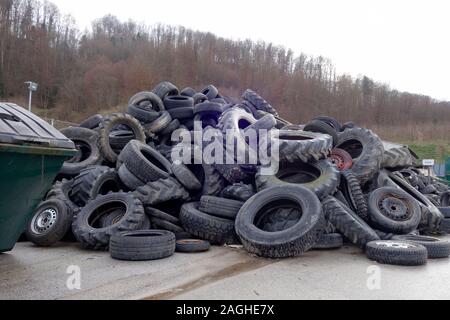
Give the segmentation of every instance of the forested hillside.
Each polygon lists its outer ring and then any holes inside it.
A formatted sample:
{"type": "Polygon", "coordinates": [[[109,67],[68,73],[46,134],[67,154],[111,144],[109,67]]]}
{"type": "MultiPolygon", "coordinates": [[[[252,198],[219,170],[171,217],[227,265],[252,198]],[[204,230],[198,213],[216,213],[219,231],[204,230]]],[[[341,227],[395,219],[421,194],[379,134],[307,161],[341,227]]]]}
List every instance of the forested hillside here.
{"type": "MultiPolygon", "coordinates": [[[[427,96],[393,91],[386,85],[363,76],[355,79],[347,75],[336,74],[333,64],[328,59],[303,55],[295,56],[291,50],[264,42],[232,41],[207,33],[198,32],[180,27],[157,25],[141,25],[131,21],[123,23],[113,16],[106,16],[93,22],[93,32],[81,32],[72,18],[60,15],[57,7],[50,3],[33,0],[0,0],[0,100],[23,102],[26,96],[25,81],[31,80],[39,83],[40,87],[34,102],[36,108],[42,109],[50,116],[63,120],[78,121],[87,115],[126,105],[129,96],[138,91],[149,89],[162,80],[169,80],[181,88],[188,85],[200,89],[211,82],[219,87],[224,95],[239,97],[243,90],[251,88],[258,92],[279,109],[281,114],[292,122],[300,123],[321,114],[334,116],[343,121],[351,121],[373,128],[386,139],[419,140],[450,139],[450,102],[439,102],[427,96]]],[[[414,76],[414,66],[410,67],[411,76],[414,76]]]]}

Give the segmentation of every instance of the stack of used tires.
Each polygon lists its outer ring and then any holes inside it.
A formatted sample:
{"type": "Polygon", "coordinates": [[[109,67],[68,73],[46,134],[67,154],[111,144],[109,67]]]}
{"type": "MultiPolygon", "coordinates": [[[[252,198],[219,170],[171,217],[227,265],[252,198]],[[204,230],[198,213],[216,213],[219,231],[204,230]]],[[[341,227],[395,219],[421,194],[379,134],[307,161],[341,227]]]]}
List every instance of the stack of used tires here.
{"type": "MultiPolygon", "coordinates": [[[[450,243],[419,234],[450,234],[450,188],[437,180],[423,175],[414,166],[416,159],[408,148],[385,149],[383,143],[375,133],[351,123],[340,124],[335,118],[320,116],[303,125],[294,125],[281,118],[273,106],[252,90],[245,91],[241,103],[221,95],[213,84],[198,92],[191,88],[180,90],[170,82],[162,82],[150,92],[139,92],[131,98],[126,113],[93,116],[76,126],[61,131],[77,145],[78,154],[65,163],[57,180],[37,210],[26,231],[29,240],[40,246],[50,246],[64,238],[75,239],[86,249],[110,250],[112,257],[125,260],[150,260],[168,257],[175,252],[201,252],[209,249],[211,245],[242,245],[249,252],[266,258],[282,258],[299,256],[310,250],[336,249],[349,242],[365,250],[369,258],[384,263],[404,265],[422,265],[430,258],[450,257],[450,243]],[[172,134],[178,130],[194,137],[199,131],[224,134],[231,130],[239,133],[234,141],[240,154],[244,154],[246,159],[257,155],[258,151],[248,147],[245,132],[251,129],[264,130],[277,134],[259,137],[272,153],[277,147],[279,170],[271,171],[261,163],[226,164],[197,161],[186,163],[173,162],[171,154],[183,143],[173,141],[172,134]]],[[[210,147],[210,143],[194,141],[190,145],[196,160],[197,154],[210,147]]]]}

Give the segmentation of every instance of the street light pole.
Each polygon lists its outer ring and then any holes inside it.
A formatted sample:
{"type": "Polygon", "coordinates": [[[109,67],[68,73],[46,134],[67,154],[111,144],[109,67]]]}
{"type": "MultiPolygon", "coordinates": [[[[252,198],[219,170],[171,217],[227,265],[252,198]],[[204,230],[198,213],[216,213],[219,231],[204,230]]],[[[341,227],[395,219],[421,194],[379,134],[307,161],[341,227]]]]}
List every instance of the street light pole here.
{"type": "Polygon", "coordinates": [[[32,103],[32,93],[38,90],[38,84],[30,81],[28,81],[24,83],[28,86],[29,94],[29,98],[28,109],[31,113],[32,103]]]}

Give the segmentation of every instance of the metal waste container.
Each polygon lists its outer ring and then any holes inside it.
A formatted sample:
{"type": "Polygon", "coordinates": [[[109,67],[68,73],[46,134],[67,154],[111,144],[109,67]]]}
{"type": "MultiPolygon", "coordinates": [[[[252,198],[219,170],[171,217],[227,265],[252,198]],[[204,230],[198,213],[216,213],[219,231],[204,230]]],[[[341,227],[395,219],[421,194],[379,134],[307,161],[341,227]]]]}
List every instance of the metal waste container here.
{"type": "Polygon", "coordinates": [[[0,252],[11,251],[31,218],[37,206],[51,187],[53,182],[65,161],[76,155],[75,144],[45,121],[17,105],[9,103],[0,103],[0,252]]]}

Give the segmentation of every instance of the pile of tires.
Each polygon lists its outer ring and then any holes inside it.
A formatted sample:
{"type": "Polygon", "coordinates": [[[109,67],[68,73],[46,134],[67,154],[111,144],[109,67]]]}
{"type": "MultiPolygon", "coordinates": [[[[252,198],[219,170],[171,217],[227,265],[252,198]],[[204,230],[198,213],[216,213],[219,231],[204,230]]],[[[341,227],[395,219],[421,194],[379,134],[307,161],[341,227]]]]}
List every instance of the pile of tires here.
{"type": "Polygon", "coordinates": [[[300,256],[311,250],[337,249],[350,242],[366,251],[369,258],[384,263],[404,265],[425,264],[428,258],[441,258],[450,256],[450,244],[421,234],[450,234],[450,188],[440,181],[423,175],[415,166],[415,155],[407,148],[385,149],[383,143],[375,133],[352,123],[342,124],[332,117],[320,116],[303,125],[294,125],[281,118],[274,107],[251,89],[244,92],[241,102],[222,96],[214,85],[210,85],[198,92],[191,88],[180,90],[170,82],[162,82],[151,91],[139,92],[131,98],[123,113],[91,116],[78,126],[60,130],[77,145],[78,154],[65,163],[54,185],[38,208],[26,231],[27,238],[38,246],[50,246],[65,239],[78,241],[83,248],[93,250],[110,250],[112,258],[135,261],[167,258],[175,252],[202,252],[210,249],[210,245],[240,245],[251,254],[274,259],[300,256]],[[182,135],[194,137],[198,134],[209,134],[213,137],[225,136],[230,130],[238,133],[231,142],[236,146],[233,161],[241,154],[245,161],[238,164],[210,163],[198,158],[198,154],[212,149],[213,141],[189,141],[190,162],[174,161],[172,156],[185,142],[173,138],[182,135]],[[256,141],[266,145],[268,153],[277,164],[277,170],[269,170],[269,164],[262,162],[260,151],[251,147],[246,132],[256,130],[256,141]]]}

